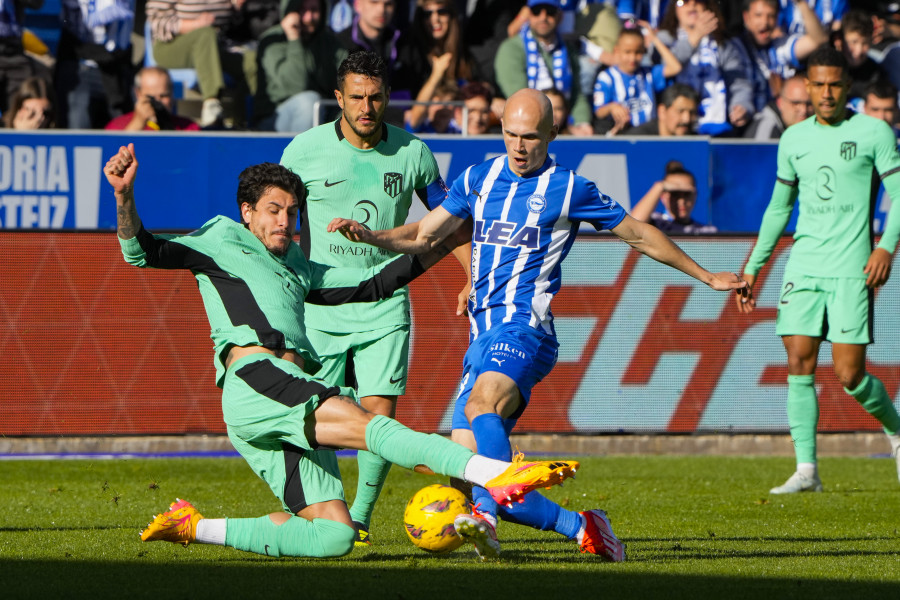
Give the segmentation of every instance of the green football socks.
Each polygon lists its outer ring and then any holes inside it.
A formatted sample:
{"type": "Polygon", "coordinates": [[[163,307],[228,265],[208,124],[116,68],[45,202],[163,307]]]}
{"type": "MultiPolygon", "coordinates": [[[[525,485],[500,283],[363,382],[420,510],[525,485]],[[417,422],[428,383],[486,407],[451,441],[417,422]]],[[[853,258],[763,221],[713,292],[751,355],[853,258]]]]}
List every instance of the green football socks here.
{"type": "Polygon", "coordinates": [[[794,446],[797,463],[816,463],[816,436],[819,410],[814,380],[814,375],[787,375],[788,385],[787,413],[791,436],[794,446]]]}
{"type": "Polygon", "coordinates": [[[366,443],[369,451],[391,462],[408,469],[413,469],[418,465],[424,465],[436,473],[460,478],[464,476],[466,464],[475,455],[472,451],[437,434],[426,434],[414,431],[387,416],[377,415],[369,423],[365,432],[366,443]]]}
{"type": "Polygon", "coordinates": [[[307,520],[301,517],[293,516],[281,525],[276,525],[268,515],[257,518],[249,518],[227,519],[225,544],[236,549],[274,557],[284,556],[301,557],[339,557],[347,554],[353,549],[355,534],[354,528],[339,522],[323,519],[307,520]]]}
{"type": "Polygon", "coordinates": [[[351,517],[354,522],[363,523],[368,529],[373,510],[392,464],[379,456],[367,451],[359,451],[357,459],[359,476],[356,495],[350,510],[351,517]]]}
{"type": "Polygon", "coordinates": [[[888,435],[894,435],[900,432],[900,416],[897,411],[883,384],[878,378],[867,373],[857,387],[853,391],[844,388],[845,392],[852,396],[865,410],[879,421],[888,435]]]}

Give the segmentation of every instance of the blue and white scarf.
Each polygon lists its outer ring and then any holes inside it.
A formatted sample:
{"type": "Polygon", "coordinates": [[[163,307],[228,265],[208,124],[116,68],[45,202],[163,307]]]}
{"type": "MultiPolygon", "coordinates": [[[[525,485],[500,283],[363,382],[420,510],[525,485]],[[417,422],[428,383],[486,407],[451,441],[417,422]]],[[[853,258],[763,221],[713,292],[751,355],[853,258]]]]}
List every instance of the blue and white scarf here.
{"type": "MultiPolygon", "coordinates": [[[[727,114],[727,91],[722,71],[720,67],[719,48],[718,43],[708,36],[704,36],[691,56],[690,60],[683,65],[683,69],[676,77],[676,81],[687,85],[700,92],[699,121],[702,133],[713,132],[719,132],[719,127],[728,123],[727,114]]],[[[678,39],[686,38],[688,34],[684,30],[678,29],[678,39]]]]}
{"type": "Polygon", "coordinates": [[[63,25],[82,41],[102,45],[109,51],[127,48],[131,45],[130,37],[133,28],[134,8],[134,0],[62,0],[63,25]]]}
{"type": "Polygon", "coordinates": [[[552,64],[552,73],[549,72],[540,50],[540,44],[531,33],[530,28],[526,25],[521,32],[526,54],[526,71],[528,82],[528,87],[534,89],[542,89],[548,87],[554,87],[566,96],[570,94],[572,86],[572,73],[566,47],[558,35],[555,47],[551,52],[552,64]]]}

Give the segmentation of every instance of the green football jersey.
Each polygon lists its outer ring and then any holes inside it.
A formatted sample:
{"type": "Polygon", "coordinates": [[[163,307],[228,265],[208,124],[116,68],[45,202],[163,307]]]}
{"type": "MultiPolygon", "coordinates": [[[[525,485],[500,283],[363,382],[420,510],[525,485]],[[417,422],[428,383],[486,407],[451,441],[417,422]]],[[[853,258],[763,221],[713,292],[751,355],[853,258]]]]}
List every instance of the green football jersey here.
{"type": "MultiPolygon", "coordinates": [[[[794,202],[799,200],[799,214],[792,248],[786,270],[808,276],[866,278],[863,269],[873,249],[874,235],[872,225],[875,197],[872,183],[873,171],[880,175],[891,197],[900,197],[900,157],[893,132],[883,121],[852,112],[845,120],[834,126],[823,125],[813,116],[787,129],[781,138],[778,148],[776,191],[764,217],[758,241],[745,270],[754,275],[767,260],[790,215],[794,202]],[[779,194],[778,184],[791,186],[790,194],[779,194]]],[[[898,203],[893,204],[880,245],[893,254],[900,226],[898,203]]]]}
{"type": "MultiPolygon", "coordinates": [[[[352,145],[343,137],[339,120],[309,130],[296,136],[284,150],[281,164],[300,176],[307,190],[303,235],[308,235],[309,260],[328,265],[367,268],[393,257],[393,253],[372,246],[351,242],[338,233],[327,233],[326,227],[334,217],[352,218],[372,229],[390,229],[405,223],[416,190],[424,190],[441,177],[433,154],[422,141],[399,128],[384,123],[382,139],[374,148],[363,150],[352,145]]],[[[408,289],[396,291],[393,297],[373,305],[307,306],[307,320],[309,327],[332,333],[366,331],[410,323],[408,289]]]]}
{"type": "Polygon", "coordinates": [[[224,361],[232,346],[260,346],[274,350],[294,349],[303,357],[305,370],[312,375],[321,368],[319,359],[308,340],[305,329],[304,306],[350,302],[371,302],[400,287],[422,272],[421,265],[413,257],[405,257],[365,269],[331,267],[308,261],[298,246],[293,243],[284,257],[271,254],[259,239],[245,227],[226,217],[220,216],[211,220],[198,230],[188,235],[153,234],[142,228],[134,238],[119,241],[126,262],[139,267],[191,270],[197,281],[211,329],[217,373],[217,385],[221,386],[225,374],[224,361]]]}

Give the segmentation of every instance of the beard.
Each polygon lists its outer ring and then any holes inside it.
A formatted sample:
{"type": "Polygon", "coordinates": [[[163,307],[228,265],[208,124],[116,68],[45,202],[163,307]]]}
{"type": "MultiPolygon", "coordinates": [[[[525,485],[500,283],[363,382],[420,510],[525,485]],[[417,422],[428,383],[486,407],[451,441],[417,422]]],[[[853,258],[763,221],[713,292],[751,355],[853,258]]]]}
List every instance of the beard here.
{"type": "Polygon", "coordinates": [[[346,121],[355,134],[362,138],[367,138],[371,136],[382,126],[383,120],[381,115],[373,115],[372,119],[373,123],[370,127],[362,127],[357,121],[353,120],[344,112],[344,117],[346,121]]]}

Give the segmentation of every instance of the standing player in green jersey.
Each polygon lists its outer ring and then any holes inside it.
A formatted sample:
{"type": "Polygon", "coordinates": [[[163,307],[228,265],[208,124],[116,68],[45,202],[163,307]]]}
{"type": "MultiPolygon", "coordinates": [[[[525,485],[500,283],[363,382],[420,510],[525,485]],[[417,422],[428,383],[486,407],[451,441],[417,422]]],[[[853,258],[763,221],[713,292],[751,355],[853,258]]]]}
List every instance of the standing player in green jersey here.
{"type": "MultiPolygon", "coordinates": [[[[831,342],[834,371],[845,391],[880,422],[888,435],[900,476],[900,417],[881,381],[866,371],[866,345],[872,343],[874,289],[886,283],[900,232],[900,203],[895,203],[888,216],[884,234],[874,250],[871,221],[873,204],[872,175],[877,172],[891,197],[900,197],[900,157],[892,130],[882,121],[846,110],[846,98],[850,83],[847,64],[842,54],[827,45],[815,51],[808,59],[807,86],[816,115],[788,128],[780,139],[777,157],[777,179],[771,200],[763,218],[758,239],[743,273],[751,289],[788,222],[795,202],[799,199],[799,216],[779,298],[776,332],[782,337],[789,363],[787,413],[797,461],[797,470],[784,484],[769,491],[774,494],[823,490],[816,466],[816,433],[819,409],[814,382],[819,346],[823,338],[831,342]]],[[[747,314],[755,308],[755,297],[737,298],[738,310],[747,314]]]]}
{"type": "Polygon", "coordinates": [[[189,235],[154,235],[143,228],[135,206],[134,183],[138,164],[131,143],[108,161],[103,172],[114,190],[117,207],[117,233],[126,261],[136,266],[169,269],[188,269],[195,275],[212,331],[218,384],[222,389],[222,410],[230,441],[280,501],[283,511],[257,518],[205,519],[190,503],[179,499],[141,531],[141,540],[217,544],[271,556],[339,557],[352,550],[356,533],[344,497],[334,448],[364,449],[411,469],[423,465],[430,470],[490,487],[498,502],[514,502],[535,488],[558,483],[573,473],[578,463],[552,462],[512,463],[488,459],[442,437],[415,432],[387,417],[370,413],[357,404],[354,390],[335,386],[313,376],[320,364],[304,333],[304,301],[323,303],[366,301],[385,297],[435,263],[448,249],[415,258],[402,257],[366,270],[327,267],[307,261],[293,240],[300,198],[305,194],[301,180],[281,165],[266,163],[249,167],[240,174],[237,197],[241,223],[220,215],[189,235]]]}
{"type": "MultiPolygon", "coordinates": [[[[297,135],[283,152],[281,163],[302,178],[308,190],[304,211],[303,244],[309,259],[330,266],[371,267],[397,254],[351,244],[339,234],[325,232],[333,216],[348,215],[372,230],[390,229],[405,223],[414,194],[431,210],[442,203],[447,191],[432,153],[422,141],[406,131],[382,122],[389,98],[388,71],[382,59],[374,52],[354,52],[339,65],[336,97],[342,111],[340,119],[297,135]]],[[[397,397],[406,391],[411,316],[407,288],[400,289],[390,298],[373,305],[307,306],[308,335],[324,366],[319,376],[336,384],[357,387],[362,407],[374,413],[394,417],[397,397]]],[[[370,543],[368,531],[372,512],[391,465],[372,453],[360,453],[358,487],[351,513],[356,524],[360,543],[370,543]]],[[[469,266],[468,245],[454,251],[466,270],[469,266]]],[[[456,312],[461,315],[468,291],[463,292],[456,312]]]]}

